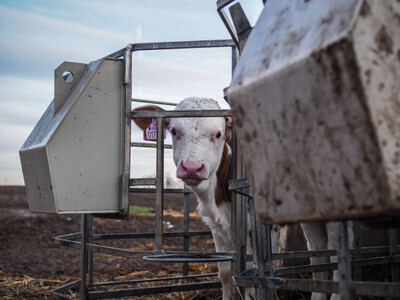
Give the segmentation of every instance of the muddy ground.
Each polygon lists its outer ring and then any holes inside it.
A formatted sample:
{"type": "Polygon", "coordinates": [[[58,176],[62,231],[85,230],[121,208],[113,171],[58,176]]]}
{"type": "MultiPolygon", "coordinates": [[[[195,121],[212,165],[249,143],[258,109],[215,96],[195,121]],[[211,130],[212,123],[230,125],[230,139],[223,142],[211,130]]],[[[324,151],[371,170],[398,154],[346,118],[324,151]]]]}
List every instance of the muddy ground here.
{"type": "MultiPolygon", "coordinates": [[[[29,212],[24,187],[0,186],[0,299],[44,299],[48,297],[51,290],[80,278],[80,250],[58,245],[53,242],[53,237],[80,231],[80,215],[70,215],[43,214],[29,212]]],[[[94,254],[94,276],[95,282],[111,281],[122,281],[141,278],[179,276],[182,269],[182,264],[151,263],[138,259],[121,258],[100,254],[94,254]]],[[[120,233],[149,232],[154,231],[154,217],[148,214],[131,216],[129,220],[116,220],[95,218],[95,233],[120,233]]],[[[165,199],[164,231],[183,231],[183,218],[181,214],[183,207],[183,195],[176,195],[166,194],[165,199]]],[[[222,293],[218,289],[209,291],[166,294],[162,296],[147,296],[142,299],[219,299],[222,293]]],[[[111,240],[103,244],[134,250],[155,249],[151,239],[130,240],[111,240]]],[[[190,238],[190,250],[215,251],[212,239],[208,237],[190,238]]],[[[154,194],[135,194],[130,198],[131,203],[139,206],[154,207],[154,194]]],[[[191,212],[190,230],[208,230],[196,213],[196,201],[193,197],[191,201],[191,212]]],[[[216,264],[209,263],[198,265],[190,265],[191,273],[202,273],[217,272],[216,264]]],[[[182,238],[169,238],[165,240],[165,249],[182,250],[182,238]]]]}

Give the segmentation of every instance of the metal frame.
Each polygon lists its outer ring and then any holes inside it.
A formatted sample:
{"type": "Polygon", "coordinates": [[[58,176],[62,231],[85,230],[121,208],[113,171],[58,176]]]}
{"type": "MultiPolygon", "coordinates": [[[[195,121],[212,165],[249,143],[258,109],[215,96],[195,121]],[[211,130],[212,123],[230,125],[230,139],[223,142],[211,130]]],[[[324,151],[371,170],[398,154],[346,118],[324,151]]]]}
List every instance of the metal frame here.
{"type": "MultiPolygon", "coordinates": [[[[389,229],[390,245],[377,247],[361,247],[360,223],[354,220],[355,246],[354,250],[349,248],[346,221],[335,222],[338,239],[338,249],[311,251],[295,251],[280,253],[272,253],[270,245],[269,227],[256,222],[256,215],[252,213],[252,231],[256,232],[254,240],[255,248],[254,261],[257,267],[234,275],[236,284],[241,287],[256,287],[266,294],[258,299],[273,299],[272,291],[279,290],[330,293],[339,293],[343,299],[353,299],[357,296],[391,297],[396,298],[400,297],[399,267],[400,257],[399,253],[400,248],[397,242],[397,229],[389,229]],[[361,281],[361,271],[363,267],[383,265],[390,264],[392,275],[392,282],[369,282],[361,281]],[[323,256],[337,256],[339,262],[311,265],[304,265],[280,268],[273,268],[273,260],[302,259],[323,256]],[[332,271],[337,269],[339,273],[339,281],[303,279],[299,278],[287,278],[282,276],[290,276],[316,272],[332,271]]],[[[244,178],[230,181],[230,190],[241,195],[246,195],[252,203],[248,179],[244,178]]]]}
{"type": "Polygon", "coordinates": [[[232,67],[236,66],[237,52],[234,43],[230,40],[213,40],[207,41],[170,42],[131,44],[125,48],[106,56],[116,58],[123,57],[125,68],[124,84],[125,88],[125,109],[121,113],[127,116],[123,124],[125,139],[121,156],[121,166],[124,171],[121,179],[122,193],[128,193],[143,192],[156,194],[156,218],[155,231],[148,233],[102,234],[93,234],[93,215],[82,214],[81,232],[59,236],[54,239],[55,243],[68,247],[79,248],[81,252],[81,279],[52,291],[52,297],[62,299],[69,298],[62,294],[69,290],[80,288],[80,299],[99,299],[103,298],[133,296],[179,291],[187,291],[221,287],[219,281],[211,281],[207,278],[217,276],[217,274],[189,275],[188,262],[209,262],[232,261],[232,253],[209,253],[189,251],[189,236],[212,236],[210,231],[189,232],[189,200],[190,190],[186,188],[182,189],[165,189],[163,185],[164,179],[163,169],[164,161],[164,149],[172,149],[171,145],[164,145],[163,134],[163,118],[170,117],[219,117],[230,116],[230,110],[202,111],[173,111],[131,112],[131,101],[168,105],[175,105],[172,103],[131,98],[132,84],[132,52],[137,51],[163,50],[205,48],[228,47],[232,49],[232,67]],[[121,282],[93,283],[93,253],[101,253],[128,258],[141,258],[149,261],[178,262],[183,262],[183,276],[179,277],[136,280],[121,282]],[[130,178],[130,147],[144,147],[157,148],[156,178],[144,179],[136,179],[130,178]],[[163,193],[184,193],[184,232],[163,232],[163,193]],[[156,118],[158,130],[157,143],[135,143],[131,141],[130,130],[131,119],[139,117],[147,117],[156,118]],[[155,238],[155,249],[151,251],[135,251],[105,246],[94,243],[96,240],[117,239],[125,239],[128,238],[155,238]],[[145,282],[167,282],[173,280],[185,280],[190,283],[178,284],[171,284],[145,288],[136,287],[113,290],[98,290],[98,288],[106,288],[123,284],[133,285],[145,282]],[[183,251],[163,251],[163,237],[183,237],[183,251]],[[137,185],[155,185],[155,188],[136,188],[137,185]],[[192,279],[206,278],[207,280],[200,282],[190,282],[192,279]]]}

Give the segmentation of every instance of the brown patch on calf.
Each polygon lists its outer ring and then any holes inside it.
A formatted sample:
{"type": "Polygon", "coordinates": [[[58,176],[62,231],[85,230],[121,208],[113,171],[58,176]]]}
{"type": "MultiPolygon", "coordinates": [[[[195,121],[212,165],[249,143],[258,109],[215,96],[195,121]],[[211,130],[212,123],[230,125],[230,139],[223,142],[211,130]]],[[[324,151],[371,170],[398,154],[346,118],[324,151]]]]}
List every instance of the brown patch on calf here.
{"type": "Polygon", "coordinates": [[[217,183],[215,191],[215,199],[217,207],[221,206],[225,202],[231,202],[231,194],[228,189],[229,185],[228,181],[232,178],[232,167],[231,156],[229,152],[227,143],[225,143],[221,160],[219,167],[217,171],[217,183]]]}
{"type": "MultiPolygon", "coordinates": [[[[133,120],[144,132],[149,127],[152,122],[152,119],[150,118],[134,118],[133,120]]],[[[164,110],[160,107],[155,105],[147,105],[137,108],[136,108],[132,111],[147,111],[164,110]]]]}

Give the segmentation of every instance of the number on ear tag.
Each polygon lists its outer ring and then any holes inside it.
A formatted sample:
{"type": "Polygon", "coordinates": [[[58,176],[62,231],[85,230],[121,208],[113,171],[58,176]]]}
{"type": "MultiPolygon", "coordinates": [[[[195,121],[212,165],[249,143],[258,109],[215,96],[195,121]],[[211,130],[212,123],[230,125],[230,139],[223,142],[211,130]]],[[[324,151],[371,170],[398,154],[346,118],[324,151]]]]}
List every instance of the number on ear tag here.
{"type": "MultiPolygon", "coordinates": [[[[157,119],[153,118],[152,117],[152,122],[146,129],[144,133],[144,140],[149,141],[157,141],[157,119]]],[[[162,138],[166,139],[166,131],[164,128],[164,137],[162,138]]]]}

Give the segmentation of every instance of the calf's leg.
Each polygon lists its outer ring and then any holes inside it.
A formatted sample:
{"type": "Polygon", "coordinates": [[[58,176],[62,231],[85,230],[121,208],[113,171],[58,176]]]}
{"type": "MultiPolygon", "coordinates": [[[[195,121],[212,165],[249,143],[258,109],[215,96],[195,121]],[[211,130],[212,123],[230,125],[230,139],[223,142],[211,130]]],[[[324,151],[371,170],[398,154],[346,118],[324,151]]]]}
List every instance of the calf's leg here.
{"type": "MultiPolygon", "coordinates": [[[[310,222],[308,223],[301,223],[302,229],[307,242],[307,246],[308,250],[320,250],[327,249],[328,239],[325,224],[320,222],[310,222]]],[[[314,280],[326,280],[330,277],[328,272],[316,272],[312,274],[314,280]]],[[[320,264],[329,262],[329,257],[311,257],[311,264],[320,264]]],[[[327,298],[326,294],[322,293],[313,292],[311,298],[313,300],[326,300],[327,298]]]]}

